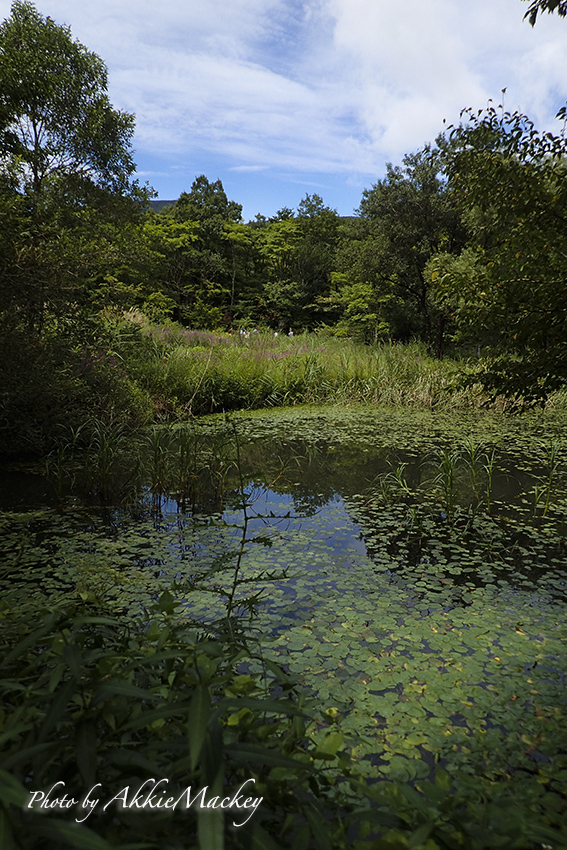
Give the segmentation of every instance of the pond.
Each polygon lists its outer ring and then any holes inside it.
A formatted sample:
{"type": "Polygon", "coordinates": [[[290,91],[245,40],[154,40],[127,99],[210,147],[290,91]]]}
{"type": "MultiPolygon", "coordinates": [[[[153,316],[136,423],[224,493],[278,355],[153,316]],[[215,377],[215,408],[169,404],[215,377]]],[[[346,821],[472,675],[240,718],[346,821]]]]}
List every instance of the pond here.
{"type": "MultiPolygon", "coordinates": [[[[81,594],[84,599],[109,601],[116,611],[134,611],[169,585],[183,597],[182,614],[206,631],[227,612],[248,619],[265,658],[282,662],[317,707],[314,736],[337,723],[357,764],[368,776],[413,782],[430,775],[438,763],[461,782],[474,779],[478,793],[498,782],[512,783],[518,804],[541,805],[553,822],[566,818],[567,758],[567,522],[567,453],[561,442],[565,417],[538,413],[520,418],[391,410],[363,406],[348,408],[301,408],[213,418],[193,427],[192,485],[180,494],[181,432],[160,441],[154,432],[132,506],[95,505],[97,490],[78,475],[51,468],[52,480],[12,471],[0,518],[6,556],[1,575],[4,598],[13,601],[81,594]]],[[[119,479],[125,480],[124,459],[115,461],[119,479]]]]}

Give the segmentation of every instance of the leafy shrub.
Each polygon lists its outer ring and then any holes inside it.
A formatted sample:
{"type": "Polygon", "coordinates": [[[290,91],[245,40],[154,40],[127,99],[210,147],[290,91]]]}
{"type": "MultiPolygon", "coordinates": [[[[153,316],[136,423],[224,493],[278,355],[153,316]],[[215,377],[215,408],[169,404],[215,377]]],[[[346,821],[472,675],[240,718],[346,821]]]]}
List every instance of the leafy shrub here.
{"type": "MultiPolygon", "coordinates": [[[[4,850],[45,848],[176,847],[222,848],[225,835],[229,847],[278,847],[269,834],[287,833],[286,846],[300,828],[308,838],[325,818],[317,798],[327,784],[322,771],[314,767],[313,757],[332,760],[341,742],[336,736],[317,751],[305,735],[305,713],[286,674],[273,663],[263,682],[237,669],[251,656],[244,643],[237,645],[224,636],[204,634],[175,617],[173,598],[166,591],[148,618],[126,621],[75,606],[45,609],[31,629],[22,614],[3,606],[0,675],[2,698],[2,752],[0,756],[1,830],[4,850]],[[231,823],[243,821],[242,812],[204,809],[156,811],[101,806],[126,786],[132,792],[153,778],[167,778],[176,797],[186,789],[210,789],[208,796],[230,794],[247,782],[250,795],[263,800],[247,823],[236,829],[231,823]],[[87,805],[64,813],[30,809],[31,791],[48,791],[57,783],[78,801],[99,782],[100,807],[86,819],[87,805]]],[[[340,829],[337,817],[326,834],[340,829]]]]}
{"type": "Polygon", "coordinates": [[[2,402],[2,420],[0,424],[0,453],[8,454],[25,453],[44,453],[51,448],[64,427],[77,428],[89,417],[96,417],[109,425],[119,423],[139,424],[147,419],[151,411],[148,395],[127,372],[121,357],[105,344],[106,340],[95,343],[83,341],[79,344],[68,336],[51,334],[42,339],[30,337],[20,330],[4,330],[0,334],[0,359],[11,366],[0,373],[0,398],[2,402]]]}

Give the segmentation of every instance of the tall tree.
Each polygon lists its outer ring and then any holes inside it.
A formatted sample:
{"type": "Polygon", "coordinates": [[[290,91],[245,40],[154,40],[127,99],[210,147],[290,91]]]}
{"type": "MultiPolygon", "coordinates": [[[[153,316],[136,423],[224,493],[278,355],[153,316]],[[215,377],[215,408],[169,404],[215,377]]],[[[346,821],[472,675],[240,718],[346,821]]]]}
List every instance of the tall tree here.
{"type": "Polygon", "coordinates": [[[452,131],[453,149],[448,165],[450,187],[464,211],[469,231],[468,247],[459,257],[437,256],[428,268],[438,298],[452,309],[463,333],[476,344],[489,347],[489,355],[478,376],[488,389],[533,400],[543,399],[553,390],[563,385],[567,376],[567,143],[564,137],[536,131],[532,122],[524,115],[490,108],[476,113],[467,112],[467,121],[452,131]]]}
{"type": "Polygon", "coordinates": [[[338,235],[339,218],[336,211],[325,205],[321,196],[307,194],[297,207],[297,214],[284,206],[260,232],[259,246],[266,265],[266,278],[262,298],[263,320],[273,325],[303,329],[312,327],[324,317],[324,303],[329,291],[338,235]]]}
{"type": "Polygon", "coordinates": [[[303,296],[303,308],[307,314],[307,320],[311,324],[318,319],[318,300],[328,294],[331,281],[331,276],[338,239],[339,217],[335,210],[324,204],[323,200],[318,194],[306,195],[297,207],[297,218],[301,235],[297,257],[297,270],[303,296]]]}
{"type": "Polygon", "coordinates": [[[384,267],[388,249],[388,242],[377,223],[361,218],[344,221],[340,229],[340,238],[335,258],[335,267],[332,275],[333,287],[326,303],[330,323],[335,325],[335,333],[356,338],[363,342],[370,343],[386,338],[402,340],[410,338],[419,324],[419,316],[398,293],[395,281],[390,277],[384,275],[384,267]]]}
{"type": "Polygon", "coordinates": [[[534,26],[536,22],[538,14],[544,12],[552,13],[556,12],[561,17],[567,17],[567,0],[528,0],[531,4],[524,17],[528,19],[531,25],[534,26]]]}
{"type": "Polygon", "coordinates": [[[10,15],[0,26],[0,174],[6,225],[5,244],[6,271],[0,283],[0,306],[9,312],[11,324],[24,324],[28,332],[42,333],[47,315],[56,320],[64,314],[76,313],[82,301],[91,300],[85,286],[105,277],[120,261],[117,250],[119,242],[108,222],[125,224],[140,214],[149,193],[130,180],[134,167],[131,146],[135,118],[112,108],[107,96],[107,70],[102,60],[72,38],[69,28],[39,14],[31,3],[18,0],[12,4],[10,15]]]}
{"type": "Polygon", "coordinates": [[[194,181],[189,192],[182,193],[176,203],[164,213],[164,218],[169,220],[169,232],[173,238],[163,243],[163,254],[175,261],[169,267],[183,270],[174,287],[166,286],[177,302],[176,318],[195,327],[216,327],[230,322],[243,305],[241,300],[251,271],[254,249],[252,230],[242,223],[242,205],[228,199],[221,180],[210,182],[205,175],[200,175],[194,181]],[[182,229],[185,234],[181,242],[177,241],[182,229]],[[170,252],[174,248],[174,258],[170,252]]]}
{"type": "Polygon", "coordinates": [[[242,206],[233,201],[229,201],[220,178],[211,183],[205,175],[200,175],[194,181],[189,192],[183,192],[170,212],[176,220],[189,220],[203,222],[237,222],[241,221],[242,206]]]}
{"type": "Polygon", "coordinates": [[[123,192],[135,167],[132,156],[131,143],[134,130],[134,116],[112,108],[107,95],[107,69],[102,60],[72,38],[69,28],[39,14],[31,3],[17,0],[11,6],[11,15],[0,26],[0,162],[3,170],[9,171],[20,191],[29,193],[36,207],[46,189],[57,189],[59,200],[94,187],[123,192]]]}
{"type": "Polygon", "coordinates": [[[403,303],[406,320],[405,336],[415,335],[424,338],[437,354],[441,355],[445,321],[445,314],[436,307],[430,296],[430,283],[423,274],[427,263],[436,252],[459,250],[465,238],[459,212],[451,195],[447,190],[443,154],[439,145],[446,146],[444,141],[440,136],[437,147],[426,146],[419,152],[405,156],[401,168],[388,163],[386,177],[364,192],[359,209],[360,216],[368,224],[368,237],[375,242],[375,251],[365,253],[373,258],[372,283],[376,292],[375,303],[403,303]]]}

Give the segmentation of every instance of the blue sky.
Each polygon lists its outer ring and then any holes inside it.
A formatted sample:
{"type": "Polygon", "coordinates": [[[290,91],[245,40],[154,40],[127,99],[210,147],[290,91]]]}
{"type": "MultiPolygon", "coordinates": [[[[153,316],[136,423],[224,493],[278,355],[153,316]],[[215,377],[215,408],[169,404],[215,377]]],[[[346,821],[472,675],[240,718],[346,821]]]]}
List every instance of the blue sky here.
{"type": "MultiPolygon", "coordinates": [[[[205,174],[212,182],[220,177],[229,198],[242,204],[245,221],[260,213],[270,216],[283,206],[296,207],[306,193],[319,195],[342,215],[351,215],[360,202],[362,191],[384,175],[386,162],[400,163],[403,155],[433,141],[444,125],[456,122],[463,107],[483,108],[490,99],[499,104],[505,87],[505,108],[526,112],[540,129],[562,129],[553,116],[567,99],[567,20],[545,14],[533,29],[522,19],[529,5],[521,0],[318,0],[68,0],[36,0],[39,12],[71,27],[73,35],[105,61],[109,70],[109,93],[114,106],[136,114],[135,156],[140,180],[152,184],[161,199],[173,199],[189,189],[196,175],[205,174]]],[[[9,16],[11,0],[0,0],[0,17],[9,16]]]]}

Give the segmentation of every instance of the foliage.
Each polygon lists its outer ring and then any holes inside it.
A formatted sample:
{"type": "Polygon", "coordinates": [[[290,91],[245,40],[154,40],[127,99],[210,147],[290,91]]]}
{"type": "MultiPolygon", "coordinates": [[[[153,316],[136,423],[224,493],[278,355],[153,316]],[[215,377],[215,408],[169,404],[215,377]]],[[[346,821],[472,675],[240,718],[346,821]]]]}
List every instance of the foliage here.
{"type": "MultiPolygon", "coordinates": [[[[469,387],[452,395],[459,403],[472,401],[472,387],[530,403],[546,399],[564,385],[566,362],[563,298],[564,143],[561,137],[537,133],[527,118],[490,109],[410,156],[363,193],[358,216],[343,220],[316,195],[306,195],[297,207],[245,225],[240,204],[228,198],[221,181],[199,175],[174,204],[159,216],[147,208],[151,191],[131,182],[133,117],[113,109],[107,98],[107,73],[103,61],[72,38],[69,29],[41,16],[32,4],[18,0],[0,28],[0,297],[0,346],[15,368],[1,377],[3,451],[50,449],[66,409],[74,429],[88,418],[135,425],[152,414],[156,422],[205,412],[299,402],[360,400],[433,405],[445,403],[455,367],[433,367],[411,349],[395,357],[385,341],[422,340],[436,357],[443,355],[447,340],[485,357],[465,372],[469,387]],[[295,347],[255,333],[259,329],[295,334],[311,329],[369,346],[324,351],[304,340],[295,347]],[[184,330],[212,332],[218,345],[185,345],[184,330]]],[[[561,13],[561,4],[537,5],[561,13]]]]}
{"type": "Polygon", "coordinates": [[[211,183],[202,174],[194,181],[189,193],[184,192],[173,206],[147,223],[146,228],[163,260],[160,276],[165,290],[177,303],[173,316],[184,324],[197,328],[229,327],[235,316],[251,308],[247,306],[256,287],[256,266],[258,262],[252,230],[241,222],[241,205],[229,201],[220,180],[211,183]]]}
{"type": "Polygon", "coordinates": [[[134,421],[143,419],[148,409],[142,393],[119,367],[111,345],[107,311],[117,311],[142,303],[151,296],[146,275],[152,271],[152,257],[139,232],[139,220],[149,192],[129,180],[134,168],[131,152],[133,117],[112,109],[107,96],[107,72],[102,60],[72,39],[69,29],[41,16],[31,3],[14,2],[10,17],[0,25],[0,72],[2,80],[0,108],[0,312],[0,346],[5,361],[14,367],[1,373],[0,390],[2,401],[2,451],[44,451],[49,447],[64,415],[72,427],[78,427],[86,411],[110,420],[130,418],[134,421]]]}
{"type": "Polygon", "coordinates": [[[530,401],[541,400],[563,385],[567,372],[567,343],[564,302],[566,249],[563,222],[567,200],[565,177],[565,138],[547,133],[538,133],[529,119],[518,113],[503,113],[492,107],[477,113],[468,113],[468,122],[453,129],[451,135],[453,144],[447,167],[451,188],[465,214],[470,237],[467,247],[458,257],[443,255],[431,259],[427,273],[434,282],[438,302],[453,311],[463,337],[480,346],[489,346],[488,358],[473,376],[493,392],[519,396],[530,401]]]}
{"type": "Polygon", "coordinates": [[[164,592],[146,620],[137,623],[75,606],[44,611],[31,629],[3,604],[1,682],[4,719],[1,763],[3,848],[94,847],[177,847],[222,848],[226,839],[231,847],[276,847],[269,834],[282,834],[278,816],[283,806],[289,822],[293,811],[300,818],[284,831],[293,835],[303,821],[307,836],[311,831],[309,824],[323,818],[317,799],[306,784],[325,786],[324,775],[314,765],[304,733],[304,713],[285,674],[273,663],[264,681],[236,670],[251,656],[245,645],[233,648],[225,638],[209,636],[187,626],[175,616],[173,596],[164,592]],[[210,788],[209,795],[231,793],[248,781],[247,790],[263,803],[247,824],[234,830],[231,818],[242,822],[244,813],[179,809],[174,812],[139,811],[112,806],[104,813],[101,806],[122,789],[151,789],[156,777],[168,779],[170,793],[210,788]],[[59,781],[71,796],[83,798],[90,788],[102,802],[92,817],[77,805],[72,814],[81,822],[28,810],[31,791],[48,790],[59,781]],[[269,694],[277,684],[281,694],[269,694]]]}
{"type": "Polygon", "coordinates": [[[11,16],[0,25],[0,74],[2,78],[2,92],[0,100],[0,151],[3,167],[16,177],[20,191],[29,191],[37,210],[43,193],[56,190],[60,202],[90,184],[121,193],[135,168],[131,154],[131,142],[134,126],[133,116],[114,110],[107,97],[107,70],[101,59],[72,38],[68,27],[58,25],[49,17],[43,18],[31,3],[17,0],[12,4],[11,16]]]}
{"type": "Polygon", "coordinates": [[[65,429],[78,429],[90,418],[98,418],[107,425],[120,423],[135,428],[152,415],[151,401],[147,393],[125,369],[125,361],[137,349],[136,326],[117,327],[107,322],[97,326],[93,321],[90,330],[95,332],[94,337],[76,339],[74,334],[46,334],[40,341],[30,336],[23,329],[0,326],[0,350],[5,362],[11,362],[14,368],[3,370],[0,376],[0,397],[2,401],[2,418],[0,422],[0,452],[7,454],[36,454],[50,451],[65,429]]]}
{"type": "Polygon", "coordinates": [[[322,198],[316,194],[305,197],[298,206],[296,215],[289,209],[282,210],[259,230],[258,248],[264,260],[268,277],[262,292],[260,319],[280,328],[291,328],[297,331],[312,328],[320,317],[322,311],[321,306],[329,292],[338,234],[338,217],[336,211],[324,205],[322,198]]]}
{"type": "Polygon", "coordinates": [[[447,146],[441,136],[436,147],[426,146],[421,152],[403,157],[403,167],[387,166],[387,175],[370,189],[364,191],[359,210],[362,220],[367,223],[367,230],[360,247],[369,261],[353,264],[350,255],[353,248],[347,246],[347,265],[358,273],[358,280],[370,282],[375,290],[374,303],[383,302],[379,315],[393,325],[391,333],[403,339],[419,334],[440,357],[446,316],[436,308],[429,295],[430,284],[423,273],[428,260],[440,250],[451,253],[460,249],[464,239],[459,213],[446,186],[442,148],[447,146]],[[403,303],[402,322],[394,326],[392,308],[399,303],[403,303]]]}
{"type": "Polygon", "coordinates": [[[175,219],[183,221],[187,220],[213,223],[219,220],[223,222],[228,221],[237,222],[241,220],[242,206],[233,201],[229,201],[220,180],[211,183],[205,175],[201,175],[194,180],[190,193],[182,193],[175,205],[168,210],[175,219]]]}
{"type": "Polygon", "coordinates": [[[534,26],[536,22],[538,13],[546,12],[551,13],[556,12],[561,17],[567,17],[567,2],[564,0],[528,0],[531,4],[524,17],[528,19],[530,24],[534,26]]]}
{"type": "Polygon", "coordinates": [[[336,255],[336,271],[332,274],[333,288],[326,302],[321,302],[326,306],[332,320],[338,311],[335,327],[337,334],[351,336],[361,342],[370,344],[382,339],[410,339],[418,324],[418,316],[396,291],[395,281],[383,279],[382,274],[385,253],[387,248],[384,236],[379,225],[358,219],[341,227],[341,236],[336,255]]]}

